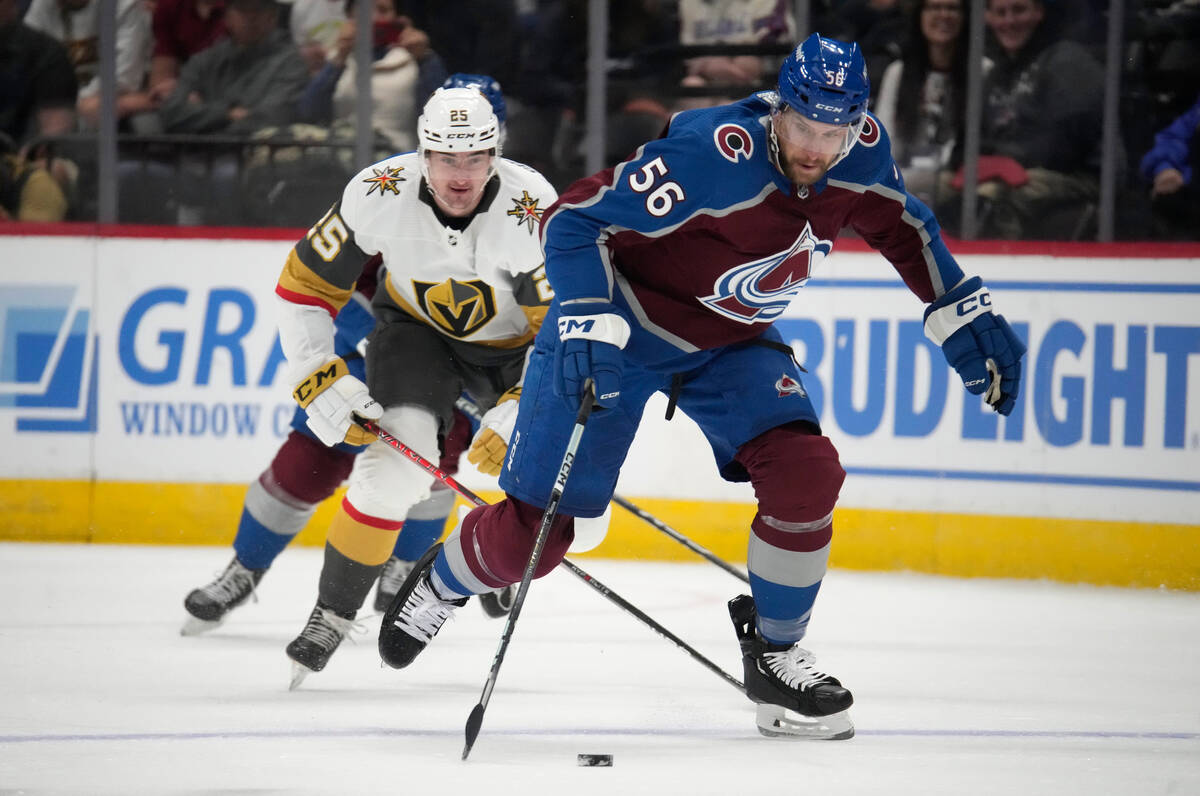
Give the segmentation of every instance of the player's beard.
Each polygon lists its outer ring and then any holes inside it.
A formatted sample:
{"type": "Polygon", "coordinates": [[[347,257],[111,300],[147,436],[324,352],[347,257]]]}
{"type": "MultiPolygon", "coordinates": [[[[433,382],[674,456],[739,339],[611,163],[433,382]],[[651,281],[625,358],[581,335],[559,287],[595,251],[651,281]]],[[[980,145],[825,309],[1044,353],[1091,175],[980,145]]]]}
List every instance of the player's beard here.
{"type": "Polygon", "coordinates": [[[781,150],[780,158],[783,162],[783,171],[790,181],[799,186],[808,186],[814,184],[824,177],[837,159],[837,155],[822,155],[815,153],[803,152],[791,155],[781,150]]]}

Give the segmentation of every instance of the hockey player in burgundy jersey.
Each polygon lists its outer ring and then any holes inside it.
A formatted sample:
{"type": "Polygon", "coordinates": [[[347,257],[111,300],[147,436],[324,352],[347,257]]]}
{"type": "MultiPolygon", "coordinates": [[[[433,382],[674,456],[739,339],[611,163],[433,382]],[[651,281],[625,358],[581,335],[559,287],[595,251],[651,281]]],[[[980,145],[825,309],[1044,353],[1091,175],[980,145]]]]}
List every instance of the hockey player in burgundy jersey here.
{"type": "MultiPolygon", "coordinates": [[[[828,256],[841,229],[849,226],[885,256],[916,295],[926,303],[926,328],[972,393],[981,394],[997,412],[1009,414],[1019,387],[1023,345],[1002,316],[993,313],[990,295],[978,277],[966,278],[950,254],[927,207],[907,193],[889,150],[887,133],[866,110],[870,87],[859,47],[814,34],[797,47],[781,67],[778,88],[729,105],[677,114],[662,137],[644,145],[625,162],[573,184],[543,217],[542,236],[548,274],[556,294],[529,361],[519,413],[500,479],[508,500],[468,513],[442,548],[401,587],[397,603],[418,583],[444,603],[521,579],[586,382],[594,381],[598,410],[588,423],[536,574],[540,576],[557,566],[571,540],[572,517],[593,517],[607,505],[648,396],[660,390],[704,430],[722,477],[752,482],[759,507],[749,534],[748,561],[753,595],[734,598],[729,607],[743,655],[748,696],[759,704],[757,723],[763,734],[816,738],[852,737],[851,691],[815,667],[812,654],[800,647],[827,564],[834,507],[845,475],[832,442],[822,434],[793,355],[772,324],[828,256]]],[[[381,627],[380,654],[395,667],[410,664],[442,625],[401,618],[381,627]]]]}

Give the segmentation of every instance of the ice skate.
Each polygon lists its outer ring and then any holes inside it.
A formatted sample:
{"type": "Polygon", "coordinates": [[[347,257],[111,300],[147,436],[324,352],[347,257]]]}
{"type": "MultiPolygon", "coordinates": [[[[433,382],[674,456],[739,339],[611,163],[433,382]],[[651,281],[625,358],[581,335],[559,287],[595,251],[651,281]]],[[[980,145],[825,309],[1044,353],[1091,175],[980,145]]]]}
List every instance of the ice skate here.
{"type": "Polygon", "coordinates": [[[514,602],[519,584],[512,584],[491,592],[487,592],[479,595],[480,604],[486,615],[492,618],[502,618],[508,615],[514,602]]]}
{"type": "Polygon", "coordinates": [[[304,629],[286,648],[287,655],[293,661],[292,674],[289,690],[295,690],[310,673],[322,671],[345,637],[353,632],[364,632],[362,625],[354,620],[354,616],[346,617],[318,604],[312,612],[304,629]]]}
{"type": "Polygon", "coordinates": [[[415,562],[391,556],[385,564],[378,578],[374,606],[375,612],[384,613],[414,567],[415,562]]]}
{"type": "Polygon", "coordinates": [[[404,668],[416,658],[456,609],[466,603],[467,599],[443,600],[434,590],[430,577],[435,559],[442,546],[440,543],[432,546],[416,564],[385,613],[381,626],[378,644],[380,655],[384,662],[395,668],[404,668]]]}
{"type": "Polygon", "coordinates": [[[730,601],[728,605],[742,651],[747,695],[757,704],[756,721],[760,733],[766,736],[828,740],[848,739],[854,736],[854,727],[847,712],[853,701],[852,693],[835,678],[816,669],[814,655],[797,644],[777,645],[765,641],[758,633],[756,625],[757,615],[753,597],[742,595],[730,601]]]}
{"type": "Polygon", "coordinates": [[[189,592],[183,605],[190,615],[181,630],[183,636],[197,635],[219,627],[228,613],[255,594],[255,589],[267,569],[252,570],[245,567],[235,556],[224,571],[213,582],[189,592]]]}

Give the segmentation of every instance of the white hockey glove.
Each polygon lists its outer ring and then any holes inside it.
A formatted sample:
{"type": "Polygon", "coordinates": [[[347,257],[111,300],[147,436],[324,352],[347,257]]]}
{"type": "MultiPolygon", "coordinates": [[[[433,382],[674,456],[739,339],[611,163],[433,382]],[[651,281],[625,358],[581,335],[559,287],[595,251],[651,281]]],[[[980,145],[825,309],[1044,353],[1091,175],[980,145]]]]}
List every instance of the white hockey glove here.
{"type": "Polygon", "coordinates": [[[499,475],[507,453],[507,446],[513,431],[517,415],[521,386],[516,386],[505,392],[500,398],[495,406],[482,416],[480,429],[473,441],[468,453],[468,460],[483,474],[493,476],[499,475]]]}
{"type": "Polygon", "coordinates": [[[365,384],[350,374],[344,360],[336,358],[316,369],[293,390],[293,397],[308,414],[307,425],[323,444],[331,446],[344,442],[353,445],[365,445],[377,438],[354,424],[352,414],[367,420],[378,420],[382,415],[383,409],[370,395],[365,384]]]}

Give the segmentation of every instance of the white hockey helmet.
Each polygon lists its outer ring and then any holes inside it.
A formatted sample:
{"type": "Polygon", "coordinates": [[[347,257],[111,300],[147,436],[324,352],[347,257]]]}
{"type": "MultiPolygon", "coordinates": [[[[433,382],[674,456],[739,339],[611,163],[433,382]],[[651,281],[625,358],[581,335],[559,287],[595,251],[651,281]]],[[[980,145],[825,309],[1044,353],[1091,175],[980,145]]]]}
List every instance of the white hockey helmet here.
{"type": "Polygon", "coordinates": [[[495,149],[498,156],[500,147],[500,127],[492,105],[480,91],[474,88],[458,87],[454,88],[438,88],[428,100],[418,121],[419,151],[456,152],[471,152],[495,149]]]}

